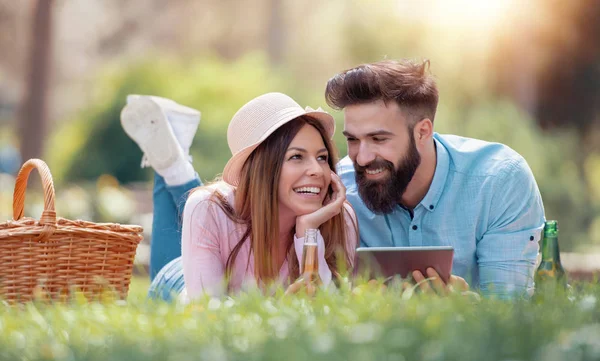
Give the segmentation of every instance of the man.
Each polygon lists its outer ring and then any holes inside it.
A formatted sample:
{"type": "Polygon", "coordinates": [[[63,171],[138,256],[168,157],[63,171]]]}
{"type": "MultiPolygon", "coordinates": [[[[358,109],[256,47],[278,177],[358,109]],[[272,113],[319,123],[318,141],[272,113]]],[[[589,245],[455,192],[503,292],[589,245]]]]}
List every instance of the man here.
{"type": "MultiPolygon", "coordinates": [[[[523,157],[505,145],[450,135],[440,135],[433,130],[439,92],[434,77],[428,73],[429,62],[395,61],[387,60],[370,64],[364,64],[336,75],[328,81],[325,94],[328,105],[344,112],[344,134],[347,140],[348,154],[338,165],[338,171],[347,189],[347,196],[357,213],[362,247],[387,246],[453,246],[455,251],[450,285],[479,288],[484,295],[504,298],[533,292],[533,273],[538,252],[538,243],[545,219],[541,196],[531,171],[523,157]]],[[[412,273],[416,281],[438,275],[432,268],[424,276],[418,271],[412,273]]],[[[448,287],[437,277],[432,285],[443,292],[448,287]]]]}

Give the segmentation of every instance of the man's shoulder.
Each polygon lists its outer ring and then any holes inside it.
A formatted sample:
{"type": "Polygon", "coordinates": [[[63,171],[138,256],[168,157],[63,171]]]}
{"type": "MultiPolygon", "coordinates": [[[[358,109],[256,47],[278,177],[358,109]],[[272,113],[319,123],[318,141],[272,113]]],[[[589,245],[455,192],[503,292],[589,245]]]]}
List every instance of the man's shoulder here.
{"type": "Polygon", "coordinates": [[[343,158],[337,163],[336,168],[337,171],[340,175],[344,173],[354,173],[354,168],[353,163],[349,156],[346,156],[343,158]]]}
{"type": "Polygon", "coordinates": [[[526,164],[524,158],[517,152],[505,144],[454,135],[444,134],[436,134],[435,138],[447,151],[450,162],[450,170],[457,173],[472,176],[480,176],[484,177],[501,175],[512,169],[526,164]]]}
{"type": "Polygon", "coordinates": [[[346,156],[337,163],[336,167],[336,171],[346,188],[354,188],[356,185],[355,175],[355,171],[352,160],[347,156],[346,156]]]}

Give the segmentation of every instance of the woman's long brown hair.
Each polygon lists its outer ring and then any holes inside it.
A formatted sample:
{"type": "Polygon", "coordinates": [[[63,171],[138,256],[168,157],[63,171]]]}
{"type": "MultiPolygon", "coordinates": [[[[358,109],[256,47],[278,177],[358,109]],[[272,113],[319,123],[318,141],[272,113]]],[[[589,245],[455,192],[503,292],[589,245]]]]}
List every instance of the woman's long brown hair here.
{"type": "MultiPolygon", "coordinates": [[[[246,225],[247,229],[230,254],[226,264],[226,280],[230,279],[233,266],[242,247],[246,242],[250,242],[251,252],[254,258],[255,276],[258,282],[266,285],[277,280],[279,270],[276,261],[281,245],[279,234],[279,213],[278,186],[285,154],[289,145],[303,126],[307,124],[318,130],[329,154],[328,161],[330,168],[335,171],[335,165],[338,159],[336,150],[320,122],[308,116],[303,116],[293,120],[281,127],[272,134],[252,152],[242,168],[240,183],[235,192],[235,205],[229,204],[223,195],[214,190],[212,199],[227,215],[232,221],[246,225]]],[[[319,226],[325,245],[325,260],[334,275],[338,275],[338,255],[345,255],[341,265],[347,266],[351,264],[346,247],[347,239],[345,217],[346,209],[319,226]]],[[[289,234],[290,242],[287,246],[287,255],[290,277],[295,280],[299,275],[299,267],[292,240],[293,232],[289,234]]]]}

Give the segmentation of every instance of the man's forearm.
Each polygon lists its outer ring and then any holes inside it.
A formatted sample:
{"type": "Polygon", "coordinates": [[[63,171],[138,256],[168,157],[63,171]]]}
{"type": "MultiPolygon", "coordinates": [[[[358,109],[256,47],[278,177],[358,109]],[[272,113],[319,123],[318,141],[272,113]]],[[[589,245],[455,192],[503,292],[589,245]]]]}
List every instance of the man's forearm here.
{"type": "Polygon", "coordinates": [[[486,297],[504,299],[513,299],[517,297],[528,297],[532,296],[534,289],[533,274],[535,266],[535,261],[519,260],[521,261],[501,262],[490,262],[479,265],[480,273],[480,291],[486,297]]]}

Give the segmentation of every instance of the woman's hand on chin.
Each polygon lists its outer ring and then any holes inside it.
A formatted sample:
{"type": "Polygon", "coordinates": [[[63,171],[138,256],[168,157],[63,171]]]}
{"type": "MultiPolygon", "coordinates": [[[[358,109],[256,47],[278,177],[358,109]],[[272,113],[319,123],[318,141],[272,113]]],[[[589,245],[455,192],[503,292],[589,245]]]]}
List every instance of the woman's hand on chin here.
{"type": "Polygon", "coordinates": [[[346,189],[338,175],[331,171],[331,184],[333,192],[331,196],[326,198],[323,204],[323,206],[314,212],[296,217],[296,237],[300,238],[304,236],[306,229],[317,229],[324,223],[336,215],[340,213],[343,207],[343,204],[346,199],[346,189]]]}

